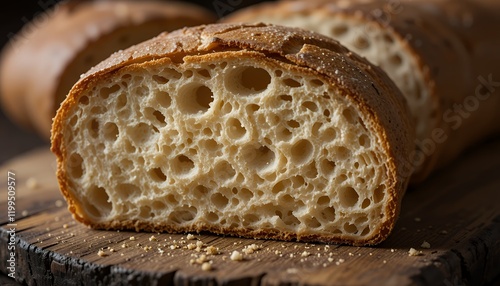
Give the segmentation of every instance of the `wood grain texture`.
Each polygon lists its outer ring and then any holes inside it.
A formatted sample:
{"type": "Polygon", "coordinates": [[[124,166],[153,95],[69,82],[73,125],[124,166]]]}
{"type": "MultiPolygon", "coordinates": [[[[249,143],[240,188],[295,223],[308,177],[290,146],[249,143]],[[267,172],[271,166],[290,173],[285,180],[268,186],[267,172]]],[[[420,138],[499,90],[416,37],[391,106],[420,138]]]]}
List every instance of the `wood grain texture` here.
{"type": "Polygon", "coordinates": [[[446,169],[434,175],[417,188],[409,190],[403,202],[402,212],[394,232],[387,240],[377,247],[357,247],[245,239],[193,233],[195,239],[188,239],[186,234],[167,234],[101,231],[89,229],[73,220],[59,192],[54,175],[55,159],[47,149],[41,149],[6,163],[1,167],[0,234],[0,271],[6,272],[8,234],[6,204],[6,183],[8,170],[15,172],[17,183],[16,206],[16,277],[18,282],[31,285],[266,285],[380,285],[381,280],[386,285],[477,285],[495,283],[500,275],[500,180],[500,140],[494,140],[467,154],[446,169]],[[211,261],[212,271],[203,271],[199,260],[211,261]],[[243,261],[234,261],[229,258],[234,250],[243,254],[243,261]],[[253,244],[261,248],[250,254],[243,253],[244,248],[253,244]],[[208,246],[218,247],[219,255],[205,255],[208,246]],[[408,251],[411,247],[423,252],[418,256],[409,256],[408,251]],[[430,243],[430,249],[420,247],[425,240],[430,243]],[[199,249],[193,248],[198,240],[204,244],[199,249]],[[104,252],[104,256],[97,255],[100,249],[104,252]]]}

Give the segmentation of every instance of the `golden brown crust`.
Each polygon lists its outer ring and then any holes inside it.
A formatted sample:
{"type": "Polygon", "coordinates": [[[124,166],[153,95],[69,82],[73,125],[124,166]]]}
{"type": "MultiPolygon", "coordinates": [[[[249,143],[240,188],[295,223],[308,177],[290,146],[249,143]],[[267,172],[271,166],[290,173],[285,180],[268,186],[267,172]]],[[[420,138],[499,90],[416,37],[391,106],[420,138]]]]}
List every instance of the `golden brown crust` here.
{"type": "Polygon", "coordinates": [[[208,231],[224,234],[288,240],[297,239],[304,241],[318,241],[355,244],[360,245],[379,243],[388,236],[393,227],[399,211],[399,206],[409,180],[404,174],[403,159],[413,148],[413,128],[407,116],[407,106],[401,93],[382,71],[348,50],[332,39],[302,30],[261,24],[249,25],[215,24],[178,30],[169,34],[165,33],[157,37],[123,51],[117,52],[85,74],[73,88],[58,112],[52,128],[52,150],[58,157],[58,177],[61,190],[68,200],[70,210],[79,221],[97,228],[114,229],[119,228],[152,231],[208,231]],[[70,186],[64,167],[67,154],[62,132],[70,109],[76,104],[81,93],[97,81],[110,76],[121,68],[136,65],[153,66],[166,58],[179,63],[187,56],[198,56],[198,60],[210,62],[222,53],[258,53],[289,69],[295,69],[302,73],[321,77],[332,84],[339,93],[352,102],[363,112],[366,124],[375,131],[379,145],[387,157],[385,167],[388,171],[386,184],[389,197],[386,207],[383,224],[373,237],[365,239],[345,236],[323,236],[258,230],[230,229],[207,225],[197,225],[187,228],[175,227],[169,224],[154,224],[141,221],[116,221],[110,224],[93,223],[78,214],[77,206],[68,190],[70,186]]]}
{"type": "Polygon", "coordinates": [[[60,103],[81,74],[119,48],[124,48],[157,35],[163,31],[169,31],[186,26],[192,26],[215,21],[215,16],[209,11],[197,6],[182,2],[140,1],[116,0],[112,1],[66,1],[56,5],[54,9],[42,15],[24,27],[22,31],[7,44],[7,48],[3,51],[0,70],[1,97],[5,111],[13,120],[23,126],[36,131],[44,138],[49,138],[52,119],[60,103]]]}

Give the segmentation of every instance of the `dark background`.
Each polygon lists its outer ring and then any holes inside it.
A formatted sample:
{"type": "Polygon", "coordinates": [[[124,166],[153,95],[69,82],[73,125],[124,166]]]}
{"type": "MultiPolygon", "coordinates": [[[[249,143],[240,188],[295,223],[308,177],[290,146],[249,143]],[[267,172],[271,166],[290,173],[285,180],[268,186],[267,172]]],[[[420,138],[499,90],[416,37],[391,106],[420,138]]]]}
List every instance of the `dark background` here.
{"type": "MultiPolygon", "coordinates": [[[[38,14],[42,13],[48,9],[50,9],[61,0],[23,0],[19,1],[10,1],[7,8],[5,4],[1,10],[0,23],[0,44],[2,49],[7,44],[9,39],[21,29],[23,25],[32,20],[38,14]]],[[[0,164],[18,155],[26,152],[34,148],[45,146],[49,146],[49,143],[30,130],[24,129],[11,122],[0,107],[0,164]]],[[[242,8],[255,4],[263,1],[255,0],[192,0],[188,1],[183,1],[197,4],[210,10],[220,17],[228,14],[242,8]]]]}

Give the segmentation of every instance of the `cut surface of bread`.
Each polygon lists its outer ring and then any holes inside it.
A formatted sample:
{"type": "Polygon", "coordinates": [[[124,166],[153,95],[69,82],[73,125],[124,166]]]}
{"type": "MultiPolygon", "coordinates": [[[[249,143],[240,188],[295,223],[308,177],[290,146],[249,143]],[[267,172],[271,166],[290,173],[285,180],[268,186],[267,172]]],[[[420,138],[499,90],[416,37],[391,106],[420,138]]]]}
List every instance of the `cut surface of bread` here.
{"type": "Polygon", "coordinates": [[[52,149],[58,158],[58,177],[61,188],[76,219],[97,228],[179,232],[186,231],[203,231],[257,238],[348,243],[358,245],[379,243],[390,233],[398,214],[400,202],[408,182],[401,158],[412,149],[413,127],[405,115],[405,103],[399,91],[381,71],[332,40],[303,30],[274,26],[217,24],[186,29],[163,35],[114,55],[89,72],[75,85],[57,113],[52,130],[52,149]]]}

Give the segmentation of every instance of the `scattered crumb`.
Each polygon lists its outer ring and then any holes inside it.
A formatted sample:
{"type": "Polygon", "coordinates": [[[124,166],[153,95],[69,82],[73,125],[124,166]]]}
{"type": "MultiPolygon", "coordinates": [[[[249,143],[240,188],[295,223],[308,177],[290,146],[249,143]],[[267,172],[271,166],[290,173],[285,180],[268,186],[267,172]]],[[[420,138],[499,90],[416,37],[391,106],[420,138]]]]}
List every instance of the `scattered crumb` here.
{"type": "Polygon", "coordinates": [[[124,242],[121,246],[122,248],[126,248],[130,246],[129,245],[125,243],[124,242]]]}
{"type": "Polygon", "coordinates": [[[444,235],[448,234],[449,233],[445,230],[442,230],[438,233],[444,235]]]}
{"type": "Polygon", "coordinates": [[[428,241],[423,241],[423,243],[421,245],[422,248],[429,249],[431,247],[430,243],[426,242],[428,241]]]}
{"type": "Polygon", "coordinates": [[[111,252],[115,252],[115,249],[111,248],[108,250],[111,252]]]}
{"type": "Polygon", "coordinates": [[[345,262],[345,259],[339,258],[341,259],[337,259],[339,260],[334,264],[339,265],[345,262]]]}
{"type": "Polygon", "coordinates": [[[420,222],[421,220],[421,218],[419,217],[415,217],[414,220],[416,222],[420,222]]]}
{"type": "Polygon", "coordinates": [[[395,249],[393,249],[389,250],[393,253],[395,252],[395,249]]]}
{"type": "Polygon", "coordinates": [[[63,224],[63,228],[66,229],[68,228],[68,224],[63,224]]]}
{"type": "Polygon", "coordinates": [[[286,272],[291,274],[295,274],[299,272],[297,268],[288,268],[286,271],[286,272]]]}
{"type": "Polygon", "coordinates": [[[281,251],[277,250],[276,249],[274,253],[277,255],[280,255],[281,253],[281,251]]]}
{"type": "Polygon", "coordinates": [[[201,248],[202,246],[203,248],[203,244],[204,245],[202,241],[197,241],[196,244],[196,246],[201,248]]]}
{"type": "Polygon", "coordinates": [[[192,243],[191,243],[187,245],[187,249],[190,250],[192,250],[196,248],[196,244],[192,243]]]}
{"type": "Polygon", "coordinates": [[[143,248],[146,252],[152,249],[152,247],[150,246],[146,246],[143,248]]]}
{"type": "Polygon", "coordinates": [[[64,204],[62,200],[59,199],[55,201],[55,206],[58,207],[62,207],[64,204]]]}
{"type": "Polygon", "coordinates": [[[422,255],[422,252],[420,251],[415,250],[417,249],[411,248],[410,249],[408,252],[409,256],[417,256],[422,255]]]}
{"type": "Polygon", "coordinates": [[[23,216],[28,216],[29,213],[28,210],[23,210],[21,214],[23,216]]]}
{"type": "Polygon", "coordinates": [[[208,246],[206,249],[206,254],[209,255],[217,255],[219,253],[219,249],[213,246],[208,246]]]}
{"type": "Polygon", "coordinates": [[[159,248],[157,249],[159,254],[162,255],[163,255],[165,251],[159,248]]]}
{"type": "Polygon", "coordinates": [[[386,264],[388,262],[385,260],[383,260],[383,263],[386,264]]]}
{"type": "Polygon", "coordinates": [[[130,237],[129,238],[130,241],[134,241],[137,239],[133,236],[132,236],[130,237]]]}
{"type": "Polygon", "coordinates": [[[212,264],[209,262],[205,262],[201,265],[201,269],[204,271],[211,271],[212,269],[212,264]]]}
{"type": "Polygon", "coordinates": [[[157,239],[153,234],[149,239],[149,241],[157,241],[157,239]]]}
{"type": "Polygon", "coordinates": [[[36,189],[39,185],[38,182],[36,178],[31,177],[27,179],[26,184],[28,188],[34,190],[32,189],[36,189]]]}
{"type": "Polygon", "coordinates": [[[303,253],[302,251],[301,257],[306,257],[310,255],[310,253],[306,251],[304,251],[303,253]]]}
{"type": "Polygon", "coordinates": [[[248,254],[252,254],[257,251],[261,249],[261,247],[255,244],[252,244],[247,246],[241,251],[244,253],[248,255],[248,254]]]}
{"type": "Polygon", "coordinates": [[[107,255],[104,251],[100,249],[97,253],[98,256],[103,257],[107,256],[107,255]]]}
{"type": "Polygon", "coordinates": [[[354,256],[354,254],[350,252],[347,254],[350,256],[354,256]]]}
{"type": "Polygon", "coordinates": [[[329,262],[333,262],[335,260],[333,258],[329,257],[328,260],[329,262]]]}
{"type": "Polygon", "coordinates": [[[170,249],[173,250],[177,249],[180,247],[177,245],[170,245],[170,249]]]}
{"type": "Polygon", "coordinates": [[[194,240],[196,237],[194,235],[190,234],[188,234],[186,238],[188,240],[194,240]]]}
{"type": "Polygon", "coordinates": [[[240,252],[236,251],[233,251],[230,257],[231,260],[234,261],[241,261],[243,260],[243,256],[240,252]]]}
{"type": "Polygon", "coordinates": [[[294,254],[292,253],[288,256],[291,258],[295,257],[294,256],[294,254]]]}

